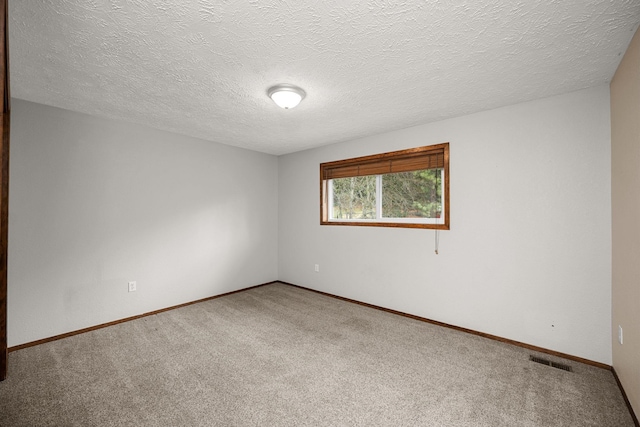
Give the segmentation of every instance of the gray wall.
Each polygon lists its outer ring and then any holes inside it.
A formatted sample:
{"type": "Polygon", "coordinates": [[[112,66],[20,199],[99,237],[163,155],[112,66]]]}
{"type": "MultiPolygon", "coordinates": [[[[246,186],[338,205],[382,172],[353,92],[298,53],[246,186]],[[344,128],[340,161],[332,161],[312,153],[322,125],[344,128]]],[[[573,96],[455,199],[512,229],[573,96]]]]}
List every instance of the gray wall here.
{"type": "Polygon", "coordinates": [[[107,120],[15,99],[12,103],[10,200],[8,340],[11,346],[277,279],[277,157],[129,124],[107,120]],[[137,281],[138,292],[127,293],[127,281],[137,281]]]}
{"type": "Polygon", "coordinates": [[[611,364],[611,191],[609,86],[602,86],[586,90],[283,156],[279,160],[279,279],[288,282],[605,363],[611,364]],[[319,226],[319,163],[443,142],[451,143],[451,230],[440,232],[440,255],[434,253],[434,230],[365,227],[319,226]],[[320,264],[320,272],[314,272],[314,264],[320,264]]]}
{"type": "Polygon", "coordinates": [[[288,155],[280,158],[142,127],[98,118],[18,100],[13,103],[9,263],[9,342],[10,346],[277,279],[610,364],[611,360],[611,193],[609,87],[599,87],[288,155]],[[451,230],[440,232],[440,255],[434,255],[434,230],[319,226],[319,162],[445,142],[451,142],[451,230]],[[128,280],[138,281],[138,292],[127,293],[128,280]]]}

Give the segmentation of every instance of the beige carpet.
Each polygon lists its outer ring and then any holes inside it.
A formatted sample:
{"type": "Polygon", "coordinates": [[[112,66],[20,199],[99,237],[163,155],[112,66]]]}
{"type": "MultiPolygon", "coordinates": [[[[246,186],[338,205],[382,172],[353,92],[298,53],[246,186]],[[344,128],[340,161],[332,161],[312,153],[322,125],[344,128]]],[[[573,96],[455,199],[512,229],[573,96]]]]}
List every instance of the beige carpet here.
{"type": "Polygon", "coordinates": [[[283,284],[273,284],[50,343],[10,353],[8,379],[0,384],[0,426],[485,426],[562,426],[633,427],[632,421],[610,371],[564,360],[552,359],[571,365],[573,373],[530,362],[528,350],[345,302],[283,284]]]}

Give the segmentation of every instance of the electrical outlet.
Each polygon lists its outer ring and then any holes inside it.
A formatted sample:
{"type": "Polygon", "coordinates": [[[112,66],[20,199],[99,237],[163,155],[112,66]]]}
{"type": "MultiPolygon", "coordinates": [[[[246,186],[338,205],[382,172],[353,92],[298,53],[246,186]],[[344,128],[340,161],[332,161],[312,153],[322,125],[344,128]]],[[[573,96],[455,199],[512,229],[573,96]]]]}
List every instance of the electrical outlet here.
{"type": "Polygon", "coordinates": [[[619,325],[618,328],[618,340],[621,345],[623,344],[623,331],[622,326],[619,325]]]}
{"type": "Polygon", "coordinates": [[[319,264],[315,264],[315,272],[319,272],[319,264]]]}
{"type": "Polygon", "coordinates": [[[137,290],[137,286],[136,281],[129,281],[128,284],[128,292],[135,292],[137,290]]]}

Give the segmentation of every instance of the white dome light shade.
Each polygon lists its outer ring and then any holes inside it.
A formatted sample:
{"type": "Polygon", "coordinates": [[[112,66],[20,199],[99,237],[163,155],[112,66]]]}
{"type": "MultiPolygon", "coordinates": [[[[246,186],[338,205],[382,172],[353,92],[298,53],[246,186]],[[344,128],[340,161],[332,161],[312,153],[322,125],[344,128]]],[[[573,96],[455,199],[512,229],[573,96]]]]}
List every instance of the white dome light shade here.
{"type": "Polygon", "coordinates": [[[289,109],[296,107],[306,95],[304,91],[300,88],[292,85],[285,84],[282,84],[271,87],[268,91],[269,96],[280,108],[289,109]]]}

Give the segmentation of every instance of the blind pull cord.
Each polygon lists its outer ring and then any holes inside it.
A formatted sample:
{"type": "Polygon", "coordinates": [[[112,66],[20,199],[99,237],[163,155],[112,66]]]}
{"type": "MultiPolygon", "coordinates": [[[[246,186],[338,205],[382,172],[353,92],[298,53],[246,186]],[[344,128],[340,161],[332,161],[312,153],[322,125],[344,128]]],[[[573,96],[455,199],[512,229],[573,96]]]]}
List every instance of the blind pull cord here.
{"type": "MultiPolygon", "coordinates": [[[[435,254],[438,255],[439,253],[439,229],[435,229],[435,254]]],[[[436,173],[435,188],[435,193],[437,199],[437,197],[439,184],[439,170],[435,169],[436,173]]],[[[437,208],[436,210],[436,224],[439,224],[439,218],[437,212],[437,208]]]]}

